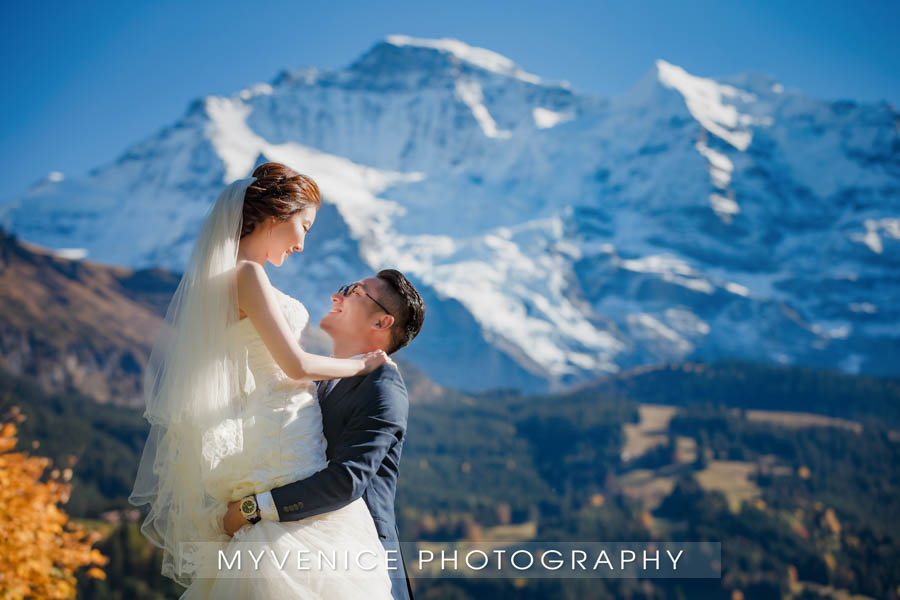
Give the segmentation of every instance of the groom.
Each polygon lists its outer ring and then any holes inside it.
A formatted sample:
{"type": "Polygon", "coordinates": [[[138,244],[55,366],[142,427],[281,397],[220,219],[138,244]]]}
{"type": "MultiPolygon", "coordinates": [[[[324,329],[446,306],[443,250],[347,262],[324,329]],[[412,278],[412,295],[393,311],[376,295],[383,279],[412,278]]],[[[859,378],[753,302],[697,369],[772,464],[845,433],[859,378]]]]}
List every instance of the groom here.
{"type": "MultiPolygon", "coordinates": [[[[397,368],[389,363],[364,376],[317,382],[318,397],[322,412],[324,433],[327,441],[327,467],[309,477],[257,495],[260,518],[273,520],[292,521],[336,510],[363,496],[373,518],[380,539],[388,554],[393,597],[398,600],[412,599],[412,592],[400,553],[398,528],[395,521],[394,500],[408,413],[408,398],[404,382],[397,368]]],[[[331,297],[332,307],[318,325],[333,339],[333,357],[347,358],[380,349],[390,354],[405,346],[418,334],[424,320],[425,306],[418,292],[401,272],[389,269],[380,271],[377,275],[343,287],[331,297]]],[[[249,523],[240,511],[237,501],[229,504],[224,522],[226,531],[230,534],[249,523]]]]}

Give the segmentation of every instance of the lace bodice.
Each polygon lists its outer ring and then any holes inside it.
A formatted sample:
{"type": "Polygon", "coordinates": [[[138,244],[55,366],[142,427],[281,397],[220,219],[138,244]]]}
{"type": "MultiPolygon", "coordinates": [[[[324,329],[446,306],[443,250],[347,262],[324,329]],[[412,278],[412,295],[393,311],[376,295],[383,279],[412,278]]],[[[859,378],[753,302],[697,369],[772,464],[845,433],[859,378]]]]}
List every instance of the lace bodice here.
{"type": "MultiPolygon", "coordinates": [[[[242,390],[245,396],[252,394],[257,386],[257,378],[260,378],[259,385],[270,387],[285,381],[294,382],[288,378],[272,357],[269,351],[248,318],[243,318],[230,327],[231,342],[237,345],[242,390]]],[[[276,289],[275,290],[280,302],[280,307],[296,339],[300,339],[302,332],[309,320],[308,312],[303,304],[294,298],[276,289]]]]}
{"type": "MultiPolygon", "coordinates": [[[[305,478],[326,466],[325,450],[326,442],[322,429],[322,419],[313,384],[290,379],[278,365],[248,318],[243,318],[229,328],[230,343],[235,345],[241,386],[243,450],[220,464],[207,482],[208,493],[219,499],[230,501],[305,478]]],[[[308,312],[302,303],[277,289],[280,307],[294,335],[298,340],[309,319],[308,312]]]]}

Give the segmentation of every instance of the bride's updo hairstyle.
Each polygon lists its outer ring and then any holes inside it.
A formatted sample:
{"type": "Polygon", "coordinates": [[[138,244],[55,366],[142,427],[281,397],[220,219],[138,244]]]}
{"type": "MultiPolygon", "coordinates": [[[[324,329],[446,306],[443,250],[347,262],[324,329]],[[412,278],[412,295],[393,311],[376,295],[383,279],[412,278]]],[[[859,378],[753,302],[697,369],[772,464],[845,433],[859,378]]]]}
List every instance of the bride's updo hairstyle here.
{"type": "Polygon", "coordinates": [[[301,211],[312,203],[318,210],[321,204],[320,193],[317,185],[310,177],[300,174],[280,163],[269,162],[258,166],[252,174],[256,179],[246,190],[244,198],[241,233],[241,239],[249,234],[261,223],[271,216],[282,222],[286,221],[294,214],[301,211]]]}

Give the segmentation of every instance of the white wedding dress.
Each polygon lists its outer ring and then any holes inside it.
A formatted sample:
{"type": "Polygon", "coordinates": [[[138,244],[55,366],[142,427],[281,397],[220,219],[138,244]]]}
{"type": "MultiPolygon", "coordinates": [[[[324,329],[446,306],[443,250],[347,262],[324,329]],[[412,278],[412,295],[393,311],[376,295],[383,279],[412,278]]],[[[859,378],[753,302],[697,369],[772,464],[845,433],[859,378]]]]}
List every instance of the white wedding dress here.
{"type": "MultiPolygon", "coordinates": [[[[364,499],[360,498],[339,509],[296,521],[278,522],[264,520],[243,527],[229,541],[220,543],[227,561],[232,560],[236,550],[252,547],[254,555],[259,556],[259,549],[265,549],[265,555],[252,577],[218,573],[215,578],[196,579],[183,595],[181,599],[327,599],[340,600],[362,598],[374,600],[391,598],[391,586],[385,554],[364,499]],[[299,568],[298,556],[305,551],[304,569],[299,568]],[[349,564],[343,560],[345,550],[349,551],[349,564]]],[[[289,379],[274,360],[249,320],[245,318],[232,325],[229,331],[229,342],[236,345],[243,362],[239,366],[243,391],[243,451],[231,456],[219,464],[205,483],[206,491],[224,503],[303,479],[326,467],[326,442],[322,428],[322,416],[313,384],[289,379]]],[[[298,300],[276,290],[281,308],[294,334],[298,339],[309,318],[306,308],[298,300]]],[[[252,562],[244,549],[242,573],[247,573],[252,562]]]]}

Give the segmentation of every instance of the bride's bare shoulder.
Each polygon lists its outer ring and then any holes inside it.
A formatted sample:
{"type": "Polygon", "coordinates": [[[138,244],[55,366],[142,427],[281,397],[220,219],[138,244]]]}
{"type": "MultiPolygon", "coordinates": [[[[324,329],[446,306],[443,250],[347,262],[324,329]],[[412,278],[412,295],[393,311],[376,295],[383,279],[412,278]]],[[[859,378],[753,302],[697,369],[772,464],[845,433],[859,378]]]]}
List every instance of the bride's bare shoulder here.
{"type": "Polygon", "coordinates": [[[252,284],[269,283],[268,277],[264,268],[256,262],[248,260],[242,260],[237,262],[235,269],[235,274],[239,286],[243,284],[252,284]]]}
{"type": "Polygon", "coordinates": [[[235,273],[239,295],[243,295],[248,292],[252,292],[254,296],[262,295],[264,297],[273,293],[277,296],[285,296],[285,294],[273,286],[264,268],[256,262],[244,260],[237,263],[235,269],[235,273]]]}
{"type": "Polygon", "coordinates": [[[235,267],[235,277],[238,294],[242,300],[249,300],[252,298],[264,298],[271,295],[271,291],[274,289],[264,268],[256,262],[244,260],[237,263],[235,267]]]}

